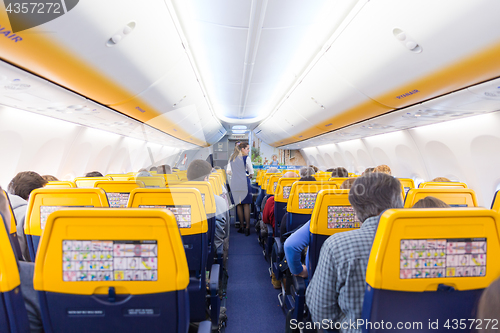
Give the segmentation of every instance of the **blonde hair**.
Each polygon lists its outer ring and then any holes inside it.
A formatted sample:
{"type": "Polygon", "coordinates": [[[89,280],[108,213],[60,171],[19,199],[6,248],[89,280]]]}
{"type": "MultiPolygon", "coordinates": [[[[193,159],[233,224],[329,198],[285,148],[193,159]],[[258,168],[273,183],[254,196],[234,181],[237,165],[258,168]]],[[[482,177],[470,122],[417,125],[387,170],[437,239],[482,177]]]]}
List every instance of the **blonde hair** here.
{"type": "Polygon", "coordinates": [[[242,156],[241,148],[242,149],[243,149],[247,147],[249,143],[243,142],[240,143],[234,146],[236,147],[235,148],[234,151],[230,158],[230,161],[234,161],[237,157],[242,156]]]}
{"type": "Polygon", "coordinates": [[[433,179],[432,182],[451,182],[451,180],[445,177],[437,177],[433,179]]]}
{"type": "Polygon", "coordinates": [[[390,175],[392,175],[390,167],[386,165],[380,165],[376,167],[375,167],[373,171],[373,173],[384,173],[390,175]]]}

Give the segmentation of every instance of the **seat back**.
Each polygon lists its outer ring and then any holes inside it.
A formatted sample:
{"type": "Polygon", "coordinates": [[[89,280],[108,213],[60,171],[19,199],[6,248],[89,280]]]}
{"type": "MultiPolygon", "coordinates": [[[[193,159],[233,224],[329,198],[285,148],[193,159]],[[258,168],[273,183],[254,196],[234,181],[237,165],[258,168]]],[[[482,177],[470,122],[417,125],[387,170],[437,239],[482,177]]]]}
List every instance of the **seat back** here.
{"type": "Polygon", "coordinates": [[[133,189],[141,187],[144,188],[145,184],[141,181],[99,181],[95,183],[95,188],[102,188],[106,193],[110,209],[111,208],[126,208],[128,201],[130,193],[133,189]]]}
{"type": "Polygon", "coordinates": [[[286,212],[286,208],[292,185],[292,184],[300,179],[298,176],[293,178],[279,178],[277,184],[274,197],[274,202],[275,230],[274,234],[276,237],[280,235],[280,228],[281,221],[286,212]]]}
{"type": "Polygon", "coordinates": [[[8,235],[4,217],[0,213],[0,331],[10,333],[26,333],[30,332],[29,321],[22,294],[20,290],[20,279],[19,270],[11,241],[8,235]]]}
{"type": "Polygon", "coordinates": [[[419,200],[424,198],[428,196],[432,196],[437,198],[443,201],[449,205],[453,207],[476,207],[477,203],[476,196],[474,191],[470,189],[448,187],[450,188],[424,188],[412,189],[407,193],[404,208],[410,208],[419,200]]]}
{"type": "Polygon", "coordinates": [[[274,195],[277,185],[278,180],[283,177],[282,173],[281,175],[273,175],[269,178],[268,185],[266,189],[266,193],[270,195],[274,195]]]}
{"type": "Polygon", "coordinates": [[[132,176],[129,174],[107,174],[106,177],[110,177],[115,181],[126,181],[132,176]]]}
{"type": "Polygon", "coordinates": [[[405,198],[409,190],[415,188],[414,180],[410,178],[397,178],[400,182],[403,188],[404,194],[403,198],[405,198]]]}
{"type": "Polygon", "coordinates": [[[432,182],[424,182],[419,184],[419,188],[467,188],[467,184],[466,184],[462,182],[434,182],[430,181],[432,182]]]}
{"type": "Polygon", "coordinates": [[[1,192],[0,190],[0,195],[3,195],[6,199],[8,203],[9,212],[10,216],[10,230],[9,237],[12,245],[12,249],[14,252],[15,257],[19,260],[23,260],[22,253],[19,242],[17,234],[17,222],[11,205],[10,200],[7,194],[3,189],[1,192]]]}
{"type": "Polygon", "coordinates": [[[97,188],[83,188],[51,189],[42,188],[36,189],[31,192],[26,215],[24,230],[31,259],[33,261],[35,260],[39,242],[48,217],[53,212],[64,208],[73,207],[108,207],[108,201],[104,190],[97,188]]]}
{"type": "Polygon", "coordinates": [[[76,185],[76,187],[81,188],[91,188],[95,187],[95,182],[99,181],[108,180],[113,180],[113,178],[108,176],[104,176],[106,177],[78,177],[74,179],[74,181],[76,185]]]}
{"type": "Polygon", "coordinates": [[[165,188],[166,184],[165,179],[162,175],[156,175],[158,176],[144,177],[129,177],[127,181],[131,181],[142,182],[146,188],[165,188]]]}
{"type": "Polygon", "coordinates": [[[287,210],[289,213],[287,223],[287,231],[293,230],[310,220],[312,211],[314,207],[317,195],[320,190],[327,189],[338,189],[337,183],[331,182],[317,182],[319,181],[305,182],[298,181],[293,183],[291,189],[287,206],[287,210]]]}
{"type": "Polygon", "coordinates": [[[493,198],[491,206],[491,209],[498,213],[500,213],[500,200],[499,191],[496,191],[493,198]]]}
{"type": "Polygon", "coordinates": [[[261,189],[267,192],[267,190],[269,183],[269,179],[273,176],[282,176],[282,174],[280,173],[265,173],[263,176],[260,186],[261,186],[261,189]]]}
{"type": "Polygon", "coordinates": [[[50,181],[43,187],[46,188],[75,188],[77,187],[75,183],[72,181],[50,181]]]}
{"type": "Polygon", "coordinates": [[[208,228],[207,219],[200,191],[194,188],[169,188],[161,189],[137,188],[130,193],[128,208],[162,208],[171,210],[174,214],[179,225],[179,229],[185,246],[186,257],[190,271],[199,276],[205,272],[207,257],[208,242],[207,237],[208,228]]]}
{"type": "Polygon", "coordinates": [[[312,176],[318,181],[328,181],[331,177],[331,173],[323,172],[319,172],[317,173],[316,173],[312,176]]]}
{"type": "Polygon", "coordinates": [[[180,182],[180,180],[177,174],[163,174],[162,176],[164,177],[165,181],[167,184],[178,183],[180,182]]]}
{"type": "Polygon", "coordinates": [[[345,180],[349,179],[349,177],[331,177],[327,180],[330,182],[334,182],[340,189],[340,187],[345,180]]]}
{"type": "Polygon", "coordinates": [[[262,184],[263,177],[265,173],[265,170],[261,169],[262,170],[259,170],[257,174],[256,181],[259,186],[263,185],[262,184]]]}
{"type": "Polygon", "coordinates": [[[360,226],[360,222],[357,218],[352,207],[349,202],[348,198],[349,190],[345,189],[327,189],[319,191],[316,200],[311,216],[310,229],[309,258],[308,275],[312,277],[317,265],[321,248],[325,240],[332,235],[336,233],[358,229],[360,226]]]}
{"type": "Polygon", "coordinates": [[[186,289],[189,282],[189,274],[183,246],[174,215],[170,211],[159,209],[146,210],[136,209],[72,209],[58,211],[49,216],[40,245],[38,257],[35,265],[34,286],[39,295],[45,332],[166,332],[186,332],[189,321],[188,296],[186,289]]]}
{"type": "Polygon", "coordinates": [[[209,182],[211,183],[212,187],[213,190],[216,195],[221,195],[222,193],[222,188],[219,186],[218,185],[217,179],[214,177],[209,177],[209,182]]]}
{"type": "Polygon", "coordinates": [[[216,172],[221,174],[221,175],[223,179],[223,183],[226,184],[227,184],[227,175],[225,170],[223,169],[216,169],[216,172]]]}
{"type": "MultiPolygon", "coordinates": [[[[491,210],[480,208],[448,208],[446,209],[397,209],[385,211],[381,216],[371,250],[366,273],[366,287],[363,306],[363,319],[372,323],[393,322],[423,323],[425,331],[430,327],[426,326],[439,320],[440,326],[455,317],[467,322],[475,318],[475,307],[483,290],[500,275],[500,262],[497,258],[500,254],[499,228],[500,224],[500,216],[491,210]]],[[[364,327],[364,331],[377,331],[372,327],[364,327]]],[[[415,331],[423,327],[410,327],[415,331]]]]}

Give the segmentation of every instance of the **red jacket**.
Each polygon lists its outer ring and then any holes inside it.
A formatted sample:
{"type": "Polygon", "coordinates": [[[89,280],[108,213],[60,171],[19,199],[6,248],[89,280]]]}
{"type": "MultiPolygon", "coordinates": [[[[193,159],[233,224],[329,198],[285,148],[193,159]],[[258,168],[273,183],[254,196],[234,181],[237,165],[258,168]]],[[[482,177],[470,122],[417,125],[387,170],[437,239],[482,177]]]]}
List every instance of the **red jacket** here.
{"type": "Polygon", "coordinates": [[[263,213],[263,222],[266,224],[271,224],[274,230],[275,223],[274,210],[274,196],[271,196],[267,199],[263,213]]]}

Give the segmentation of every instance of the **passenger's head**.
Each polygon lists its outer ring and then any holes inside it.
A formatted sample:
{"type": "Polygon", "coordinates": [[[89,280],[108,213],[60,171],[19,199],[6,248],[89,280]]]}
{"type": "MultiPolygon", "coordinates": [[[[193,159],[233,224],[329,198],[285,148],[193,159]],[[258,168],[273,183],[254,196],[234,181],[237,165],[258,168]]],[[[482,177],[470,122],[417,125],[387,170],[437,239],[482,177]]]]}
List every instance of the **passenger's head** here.
{"type": "Polygon", "coordinates": [[[90,172],[85,175],[85,177],[103,177],[103,174],[97,171],[92,171],[94,172],[90,172]]]}
{"type": "Polygon", "coordinates": [[[277,161],[277,157],[278,158],[276,154],[272,155],[272,157],[273,161],[277,161]]]}
{"type": "Polygon", "coordinates": [[[366,175],[371,173],[376,169],[372,167],[368,168],[366,168],[364,172],[363,171],[362,175],[366,175]]]}
{"type": "Polygon", "coordinates": [[[58,181],[60,180],[55,177],[51,175],[44,175],[41,177],[47,181],[47,182],[50,181],[58,181]]]}
{"type": "Polygon", "coordinates": [[[187,169],[187,177],[189,181],[203,181],[209,176],[212,171],[212,166],[207,161],[199,159],[195,160],[193,160],[189,165],[187,169]]]}
{"type": "Polygon", "coordinates": [[[319,171],[318,167],[317,167],[313,165],[310,165],[308,166],[314,170],[314,173],[317,173],[319,171]]]}
{"type": "Polygon", "coordinates": [[[388,175],[392,175],[391,170],[388,165],[380,165],[376,167],[375,167],[373,171],[375,173],[383,173],[388,175]]]}
{"type": "Polygon", "coordinates": [[[426,198],[421,199],[414,204],[412,208],[450,208],[450,206],[446,204],[446,203],[439,199],[431,196],[424,197],[426,198]]]}
{"type": "Polygon", "coordinates": [[[403,206],[401,194],[401,185],[398,179],[383,173],[373,173],[365,176],[356,178],[349,193],[349,201],[360,221],[364,221],[370,217],[376,216],[383,212],[384,210],[392,208],[402,208],[403,206]]]}
{"type": "Polygon", "coordinates": [[[34,189],[41,188],[47,184],[47,181],[41,177],[38,173],[31,171],[27,171],[18,173],[11,181],[8,186],[8,191],[12,194],[16,195],[24,199],[24,200],[28,200],[30,194],[34,189]]]}
{"type": "Polygon", "coordinates": [[[155,166],[151,166],[153,167],[150,167],[149,171],[153,171],[157,172],[157,167],[155,166]]]}
{"type": "Polygon", "coordinates": [[[353,184],[356,179],[357,178],[347,178],[339,187],[339,189],[349,189],[351,188],[353,184]]]}
{"type": "Polygon", "coordinates": [[[298,180],[301,181],[316,181],[316,178],[315,177],[311,175],[311,176],[302,177],[298,180]]]}
{"type": "Polygon", "coordinates": [[[222,168],[219,166],[214,166],[215,171],[216,170],[220,170],[222,168]]]}
{"type": "Polygon", "coordinates": [[[297,174],[296,173],[292,171],[290,171],[286,172],[284,175],[283,173],[283,178],[286,178],[297,177],[297,174]]]}
{"type": "Polygon", "coordinates": [[[302,178],[306,177],[310,177],[315,173],[313,169],[309,167],[302,167],[299,171],[299,176],[302,178]]]}
{"type": "MultiPolygon", "coordinates": [[[[490,321],[495,320],[500,321],[500,311],[498,310],[500,307],[500,278],[498,278],[487,287],[483,292],[479,301],[477,314],[477,318],[483,320],[483,324],[485,324],[487,319],[489,323],[490,321]]],[[[498,328],[492,329],[491,326],[487,329],[483,328],[480,332],[498,332],[498,328]]]]}
{"type": "Polygon", "coordinates": [[[135,176],[138,177],[149,177],[152,175],[145,169],[140,169],[137,175],[135,176]]]}
{"type": "Polygon", "coordinates": [[[433,179],[432,182],[451,182],[451,180],[445,177],[437,177],[433,179]]]}
{"type": "Polygon", "coordinates": [[[336,177],[347,178],[349,175],[347,169],[346,169],[343,167],[336,167],[338,168],[333,168],[331,175],[331,177],[336,177]]]}
{"type": "Polygon", "coordinates": [[[279,171],[277,167],[272,167],[268,168],[268,169],[266,173],[278,173],[279,171]]]}
{"type": "Polygon", "coordinates": [[[5,224],[8,233],[10,233],[10,226],[11,222],[10,220],[11,216],[10,215],[10,211],[8,205],[9,205],[6,197],[3,192],[3,190],[0,185],[0,212],[3,217],[5,224]]]}
{"type": "Polygon", "coordinates": [[[170,174],[172,173],[172,169],[171,169],[170,165],[164,164],[165,165],[158,166],[157,169],[157,173],[160,174],[170,174]]]}

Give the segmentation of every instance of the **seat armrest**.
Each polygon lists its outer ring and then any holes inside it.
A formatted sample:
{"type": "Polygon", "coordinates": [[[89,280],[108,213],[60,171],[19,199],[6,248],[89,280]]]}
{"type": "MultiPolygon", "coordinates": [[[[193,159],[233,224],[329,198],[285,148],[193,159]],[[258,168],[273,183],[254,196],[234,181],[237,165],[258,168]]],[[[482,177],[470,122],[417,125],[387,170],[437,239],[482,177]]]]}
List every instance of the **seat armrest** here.
{"type": "Polygon", "coordinates": [[[201,333],[209,333],[211,332],[211,328],[212,324],[210,321],[206,320],[199,323],[198,331],[196,332],[201,333]]]}
{"type": "Polygon", "coordinates": [[[210,281],[209,286],[211,296],[212,295],[217,294],[219,289],[220,266],[219,264],[218,264],[213,264],[211,269],[210,276],[210,281]]]}
{"type": "Polygon", "coordinates": [[[293,286],[298,296],[302,296],[306,294],[305,293],[306,287],[304,278],[299,276],[293,275],[292,282],[293,280],[293,286]]]}

